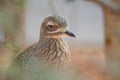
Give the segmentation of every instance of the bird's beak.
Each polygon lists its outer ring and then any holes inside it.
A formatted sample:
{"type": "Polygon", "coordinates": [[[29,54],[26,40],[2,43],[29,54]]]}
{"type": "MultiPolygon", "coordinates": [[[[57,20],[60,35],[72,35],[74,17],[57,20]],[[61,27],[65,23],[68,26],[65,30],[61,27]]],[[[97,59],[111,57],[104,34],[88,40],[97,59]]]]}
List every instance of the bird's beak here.
{"type": "Polygon", "coordinates": [[[67,30],[66,29],[65,34],[67,34],[68,36],[75,37],[76,37],[73,33],[67,30]]]}

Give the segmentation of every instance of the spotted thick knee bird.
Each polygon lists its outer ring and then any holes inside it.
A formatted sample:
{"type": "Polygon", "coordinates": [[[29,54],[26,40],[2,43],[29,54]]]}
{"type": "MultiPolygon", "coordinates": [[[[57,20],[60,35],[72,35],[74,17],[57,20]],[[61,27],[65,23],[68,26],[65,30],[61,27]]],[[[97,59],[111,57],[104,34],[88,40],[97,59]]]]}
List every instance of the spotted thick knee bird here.
{"type": "Polygon", "coordinates": [[[15,59],[11,63],[7,73],[6,80],[67,80],[65,77],[67,76],[67,72],[69,72],[69,68],[71,63],[70,59],[71,60],[69,49],[66,43],[62,38],[65,36],[69,36],[74,37],[76,36],[71,32],[66,29],[67,25],[65,19],[59,16],[50,16],[46,18],[42,21],[40,32],[40,37],[39,41],[34,44],[18,54],[15,59]]]}

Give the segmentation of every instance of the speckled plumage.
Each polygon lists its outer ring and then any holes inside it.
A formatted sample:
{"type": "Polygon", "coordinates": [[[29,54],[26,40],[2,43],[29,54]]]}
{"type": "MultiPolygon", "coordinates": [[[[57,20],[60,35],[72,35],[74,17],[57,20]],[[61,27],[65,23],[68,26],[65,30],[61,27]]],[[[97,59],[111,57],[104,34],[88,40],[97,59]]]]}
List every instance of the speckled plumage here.
{"type": "MultiPolygon", "coordinates": [[[[11,64],[8,70],[7,77],[6,75],[6,80],[62,80],[60,79],[64,80],[64,78],[66,79],[63,74],[63,70],[65,74],[68,69],[69,69],[70,65],[70,55],[68,47],[64,40],[61,38],[63,37],[56,37],[67,33],[64,32],[66,29],[66,23],[64,19],[60,17],[52,16],[45,18],[43,22],[41,26],[41,31],[40,40],[36,43],[26,49],[18,54],[11,64]],[[51,22],[51,21],[55,23],[55,24],[60,27],[55,28],[57,30],[53,30],[55,29],[53,28],[51,28],[49,29],[53,31],[51,33],[48,29],[49,26],[47,22],[51,22]],[[58,28],[62,30],[57,31],[58,28]],[[65,30],[61,29],[61,27],[65,28],[63,29],[65,30]],[[45,21],[45,24],[43,24],[44,23],[45,21]],[[52,36],[57,36],[55,37],[52,36]]],[[[70,33],[73,37],[74,35],[70,33]]]]}

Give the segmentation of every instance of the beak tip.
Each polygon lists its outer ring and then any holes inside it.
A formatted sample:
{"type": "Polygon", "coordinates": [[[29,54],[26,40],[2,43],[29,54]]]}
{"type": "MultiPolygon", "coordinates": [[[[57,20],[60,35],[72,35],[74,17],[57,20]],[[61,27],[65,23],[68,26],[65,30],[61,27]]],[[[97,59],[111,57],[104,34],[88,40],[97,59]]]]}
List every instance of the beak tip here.
{"type": "Polygon", "coordinates": [[[75,34],[71,33],[69,34],[68,35],[68,36],[75,37],[76,37],[75,34]]]}
{"type": "Polygon", "coordinates": [[[73,33],[73,36],[71,37],[76,37],[73,33]]]}
{"type": "Polygon", "coordinates": [[[76,37],[72,32],[66,31],[65,33],[69,36],[74,37],[76,37]]]}

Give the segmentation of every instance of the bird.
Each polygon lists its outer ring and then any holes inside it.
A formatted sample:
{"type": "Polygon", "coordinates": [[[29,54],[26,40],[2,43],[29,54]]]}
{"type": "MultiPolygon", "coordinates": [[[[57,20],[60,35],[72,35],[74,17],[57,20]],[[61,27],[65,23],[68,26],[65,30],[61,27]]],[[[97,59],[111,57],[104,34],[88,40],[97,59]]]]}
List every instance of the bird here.
{"type": "MultiPolygon", "coordinates": [[[[38,41],[29,47],[25,49],[18,54],[17,55],[13,60],[10,65],[7,72],[6,79],[7,80],[65,80],[61,78],[64,78],[67,71],[69,74],[69,70],[71,63],[71,56],[68,45],[67,44],[64,40],[63,37],[67,36],[74,37],[75,37],[75,35],[67,29],[67,23],[65,19],[59,16],[49,16],[45,18],[41,24],[40,32],[40,36],[38,41]]],[[[66,80],[66,78],[64,79],[66,80]]]]}

